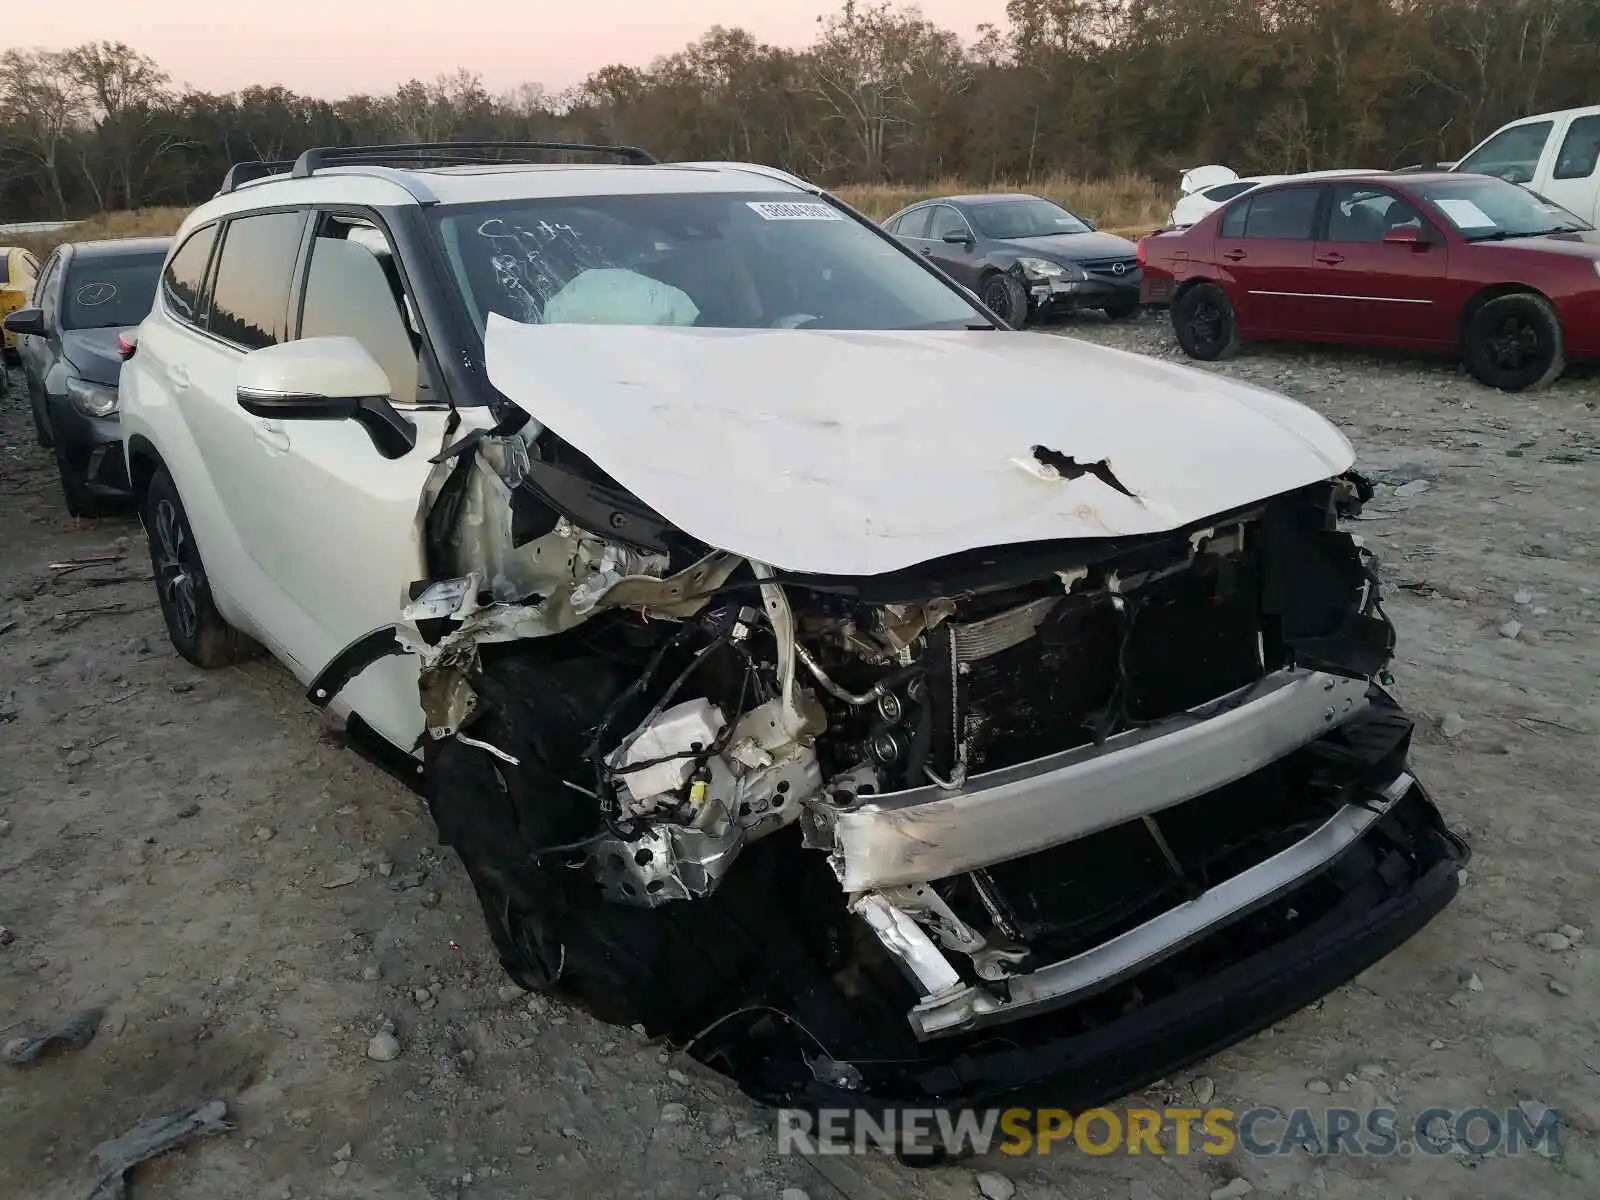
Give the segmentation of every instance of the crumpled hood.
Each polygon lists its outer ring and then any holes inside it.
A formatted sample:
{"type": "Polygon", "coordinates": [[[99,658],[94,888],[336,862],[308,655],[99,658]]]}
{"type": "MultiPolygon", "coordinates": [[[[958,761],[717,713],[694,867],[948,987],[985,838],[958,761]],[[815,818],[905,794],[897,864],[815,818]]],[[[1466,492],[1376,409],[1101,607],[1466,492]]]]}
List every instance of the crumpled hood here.
{"type": "Polygon", "coordinates": [[[62,333],[62,354],[84,380],[111,387],[117,386],[122,362],[117,337],[133,327],[118,328],[67,330],[62,333]]]}
{"type": "Polygon", "coordinates": [[[1287,398],[1198,370],[1056,336],[1006,331],[838,332],[521,324],[491,314],[486,335],[486,368],[493,385],[676,526],[706,543],[789,571],[836,575],[878,575],[965,550],[1042,540],[1146,534],[1168,530],[1341,473],[1354,461],[1350,443],[1323,417],[1287,398]]]}

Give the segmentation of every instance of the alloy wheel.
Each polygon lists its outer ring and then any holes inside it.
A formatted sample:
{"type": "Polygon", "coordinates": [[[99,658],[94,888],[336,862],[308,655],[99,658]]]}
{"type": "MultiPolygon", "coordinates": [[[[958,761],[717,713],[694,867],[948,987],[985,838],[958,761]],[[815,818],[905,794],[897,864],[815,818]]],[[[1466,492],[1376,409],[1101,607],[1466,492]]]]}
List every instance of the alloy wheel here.
{"type": "Polygon", "coordinates": [[[984,304],[1008,322],[1014,322],[1016,314],[1011,311],[1011,296],[1002,278],[996,277],[986,285],[984,293],[984,304]]]}
{"type": "Polygon", "coordinates": [[[155,512],[156,556],[156,573],[158,590],[164,604],[173,615],[183,635],[188,638],[197,637],[199,628],[198,593],[200,567],[182,518],[169,499],[160,499],[155,512]]]}

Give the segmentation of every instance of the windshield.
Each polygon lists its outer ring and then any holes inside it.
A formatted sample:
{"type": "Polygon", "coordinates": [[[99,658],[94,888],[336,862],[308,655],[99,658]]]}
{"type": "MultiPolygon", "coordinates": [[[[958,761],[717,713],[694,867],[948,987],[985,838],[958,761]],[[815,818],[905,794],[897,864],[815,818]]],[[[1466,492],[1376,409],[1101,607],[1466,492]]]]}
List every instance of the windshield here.
{"type": "Polygon", "coordinates": [[[1001,240],[1090,232],[1089,227],[1071,212],[1048,200],[1029,198],[985,203],[970,207],[971,216],[985,237],[1001,240]]]}
{"type": "Polygon", "coordinates": [[[968,300],[896,246],[822,200],[761,193],[684,193],[549,198],[441,208],[430,215],[461,292],[481,334],[490,311],[522,323],[662,324],[708,328],[788,328],[882,330],[989,328],[990,324],[968,300]]]}
{"type": "Polygon", "coordinates": [[[137,255],[97,255],[75,261],[63,285],[61,327],[67,329],[119,328],[140,324],[151,311],[158,279],[164,260],[164,251],[137,255]]]}
{"type": "Polygon", "coordinates": [[[1494,240],[1591,229],[1590,225],[1569,211],[1518,185],[1487,177],[1467,178],[1421,185],[1420,192],[1456,230],[1469,240],[1494,240]]]}

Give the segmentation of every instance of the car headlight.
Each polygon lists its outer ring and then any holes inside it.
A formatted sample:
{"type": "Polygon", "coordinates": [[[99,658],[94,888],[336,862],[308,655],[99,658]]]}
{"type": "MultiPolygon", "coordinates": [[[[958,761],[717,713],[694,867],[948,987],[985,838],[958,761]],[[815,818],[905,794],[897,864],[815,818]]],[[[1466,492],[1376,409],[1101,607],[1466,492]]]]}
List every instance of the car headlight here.
{"type": "Polygon", "coordinates": [[[66,381],[65,390],[68,400],[76,410],[85,416],[101,418],[117,413],[118,402],[118,389],[76,378],[70,378],[66,381]]]}
{"type": "Polygon", "coordinates": [[[1056,279],[1060,278],[1071,279],[1083,278],[1083,273],[1081,269],[1072,264],[1064,264],[1038,258],[1026,257],[1017,261],[1025,277],[1032,279],[1056,279]]]}

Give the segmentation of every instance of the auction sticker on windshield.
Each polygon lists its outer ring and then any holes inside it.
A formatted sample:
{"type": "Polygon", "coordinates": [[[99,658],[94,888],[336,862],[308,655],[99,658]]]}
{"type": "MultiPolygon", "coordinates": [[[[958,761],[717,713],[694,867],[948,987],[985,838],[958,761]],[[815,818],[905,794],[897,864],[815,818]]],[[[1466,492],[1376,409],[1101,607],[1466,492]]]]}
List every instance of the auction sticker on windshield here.
{"type": "Polygon", "coordinates": [[[844,219],[837,211],[825,203],[794,202],[747,202],[748,206],[765,220],[821,220],[836,221],[844,219]]]}
{"type": "Polygon", "coordinates": [[[1469,199],[1455,198],[1440,198],[1435,201],[1439,208],[1461,229],[1494,228],[1497,223],[1469,199]]]}

